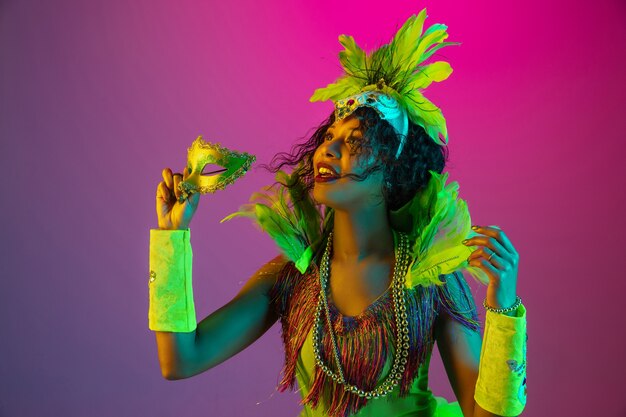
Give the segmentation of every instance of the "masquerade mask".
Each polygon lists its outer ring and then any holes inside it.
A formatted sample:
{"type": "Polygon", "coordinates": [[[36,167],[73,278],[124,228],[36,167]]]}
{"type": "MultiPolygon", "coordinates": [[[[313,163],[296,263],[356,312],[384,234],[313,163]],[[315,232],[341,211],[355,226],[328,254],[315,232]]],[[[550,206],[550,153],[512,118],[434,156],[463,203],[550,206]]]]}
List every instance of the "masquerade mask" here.
{"type": "Polygon", "coordinates": [[[397,101],[389,96],[379,91],[371,90],[342,99],[335,101],[335,119],[340,120],[352,114],[357,108],[365,106],[370,107],[376,110],[381,119],[386,120],[391,124],[400,140],[400,144],[395,157],[398,158],[404,145],[408,131],[408,117],[406,112],[402,109],[397,101]]]}
{"type": "Polygon", "coordinates": [[[256,157],[247,153],[241,153],[232,151],[217,144],[206,142],[199,135],[188,150],[187,166],[189,169],[190,173],[186,180],[179,183],[178,187],[181,192],[181,200],[187,199],[190,194],[197,192],[201,194],[213,193],[217,190],[222,190],[227,185],[231,184],[245,173],[250,167],[251,163],[255,161],[256,157]],[[222,168],[209,172],[202,172],[208,163],[218,165],[222,168]]]}

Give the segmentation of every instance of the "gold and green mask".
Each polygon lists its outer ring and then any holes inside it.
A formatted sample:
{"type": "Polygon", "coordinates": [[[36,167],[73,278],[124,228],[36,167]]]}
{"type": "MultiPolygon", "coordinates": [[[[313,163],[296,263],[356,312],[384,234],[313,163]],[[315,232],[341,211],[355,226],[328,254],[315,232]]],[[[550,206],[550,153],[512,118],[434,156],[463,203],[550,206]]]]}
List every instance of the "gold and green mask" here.
{"type": "Polygon", "coordinates": [[[230,150],[221,146],[220,144],[207,142],[202,139],[199,135],[188,150],[187,167],[190,173],[188,177],[178,185],[181,195],[181,200],[188,198],[188,196],[196,192],[202,194],[213,193],[218,190],[222,190],[227,185],[231,184],[244,175],[256,158],[255,156],[244,152],[242,153],[230,150]],[[219,166],[219,168],[208,172],[203,172],[205,167],[210,164],[219,166]]]}

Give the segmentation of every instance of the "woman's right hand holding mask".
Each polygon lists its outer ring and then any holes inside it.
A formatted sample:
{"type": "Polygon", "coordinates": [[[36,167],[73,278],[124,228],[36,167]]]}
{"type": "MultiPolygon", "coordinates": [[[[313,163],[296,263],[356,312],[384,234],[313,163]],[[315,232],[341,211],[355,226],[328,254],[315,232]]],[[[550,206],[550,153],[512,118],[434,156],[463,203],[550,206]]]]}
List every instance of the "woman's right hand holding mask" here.
{"type": "Polygon", "coordinates": [[[178,184],[186,179],[190,173],[186,166],[183,174],[177,173],[173,174],[170,168],[165,168],[162,172],[163,180],[158,184],[156,196],[156,207],[159,229],[166,230],[182,230],[188,228],[194,214],[197,209],[200,198],[200,193],[193,193],[186,199],[181,202],[179,200],[181,192],[178,188],[178,184]]]}

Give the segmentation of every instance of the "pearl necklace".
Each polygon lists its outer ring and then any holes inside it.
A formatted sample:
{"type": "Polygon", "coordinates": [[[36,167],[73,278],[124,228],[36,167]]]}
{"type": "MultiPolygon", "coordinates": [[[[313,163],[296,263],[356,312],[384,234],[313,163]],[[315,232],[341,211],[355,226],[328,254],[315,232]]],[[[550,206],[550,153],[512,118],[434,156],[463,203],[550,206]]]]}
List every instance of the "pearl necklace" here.
{"type": "Polygon", "coordinates": [[[404,278],[406,274],[410,258],[408,237],[400,232],[400,245],[395,248],[396,263],[395,263],[392,281],[392,290],[394,310],[394,317],[396,325],[396,350],[391,370],[385,379],[378,387],[371,391],[366,391],[347,382],[341,365],[339,351],[332,325],[326,293],[330,271],[330,254],[332,238],[332,230],[328,238],[326,247],[321,262],[320,275],[320,295],[315,314],[313,341],[313,352],[317,366],[330,378],[337,383],[341,384],[345,390],[367,399],[383,397],[392,391],[397,386],[406,368],[409,346],[408,316],[406,310],[406,297],[404,285],[404,278]],[[333,350],[337,373],[330,369],[323,361],[321,354],[321,335],[322,325],[321,316],[322,308],[325,312],[326,321],[333,350]]]}

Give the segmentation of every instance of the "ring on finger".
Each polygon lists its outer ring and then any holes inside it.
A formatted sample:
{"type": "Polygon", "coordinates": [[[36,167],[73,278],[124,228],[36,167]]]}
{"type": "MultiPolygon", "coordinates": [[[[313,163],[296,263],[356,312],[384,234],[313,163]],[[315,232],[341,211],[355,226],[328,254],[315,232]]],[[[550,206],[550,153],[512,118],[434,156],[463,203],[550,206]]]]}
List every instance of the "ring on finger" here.
{"type": "Polygon", "coordinates": [[[491,255],[487,258],[487,259],[489,262],[494,255],[495,255],[495,251],[492,251],[491,255]]]}

